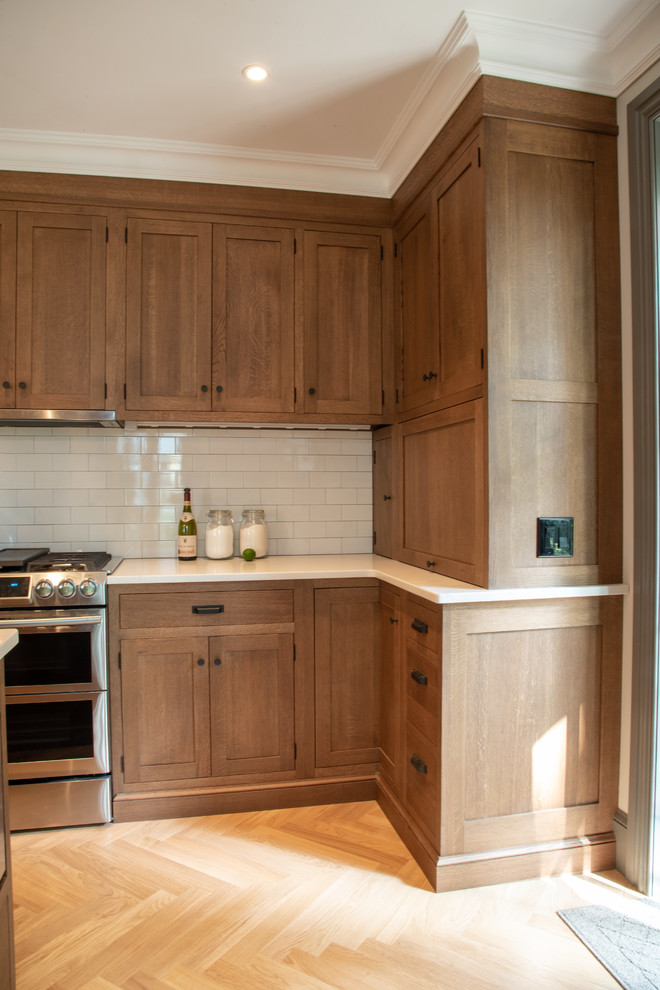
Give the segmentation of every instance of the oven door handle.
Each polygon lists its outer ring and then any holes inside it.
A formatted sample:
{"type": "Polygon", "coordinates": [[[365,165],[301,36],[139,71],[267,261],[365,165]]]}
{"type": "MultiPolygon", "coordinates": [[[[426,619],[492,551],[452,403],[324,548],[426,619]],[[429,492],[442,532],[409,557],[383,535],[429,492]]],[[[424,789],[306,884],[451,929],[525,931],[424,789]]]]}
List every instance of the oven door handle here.
{"type": "Polygon", "coordinates": [[[9,619],[0,619],[0,628],[8,627],[17,628],[20,633],[20,628],[25,627],[36,628],[43,627],[84,625],[101,624],[103,617],[100,615],[93,615],[89,616],[73,616],[66,618],[61,617],[57,618],[31,618],[9,619]]]}

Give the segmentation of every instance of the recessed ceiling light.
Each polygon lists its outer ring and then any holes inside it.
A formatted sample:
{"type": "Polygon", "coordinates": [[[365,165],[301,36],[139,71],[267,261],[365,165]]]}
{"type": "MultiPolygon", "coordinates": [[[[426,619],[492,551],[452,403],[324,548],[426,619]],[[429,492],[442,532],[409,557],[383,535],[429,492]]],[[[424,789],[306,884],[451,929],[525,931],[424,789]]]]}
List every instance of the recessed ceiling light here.
{"type": "Polygon", "coordinates": [[[264,81],[268,76],[268,70],[264,67],[260,65],[249,65],[243,68],[242,73],[246,78],[255,81],[264,81]]]}

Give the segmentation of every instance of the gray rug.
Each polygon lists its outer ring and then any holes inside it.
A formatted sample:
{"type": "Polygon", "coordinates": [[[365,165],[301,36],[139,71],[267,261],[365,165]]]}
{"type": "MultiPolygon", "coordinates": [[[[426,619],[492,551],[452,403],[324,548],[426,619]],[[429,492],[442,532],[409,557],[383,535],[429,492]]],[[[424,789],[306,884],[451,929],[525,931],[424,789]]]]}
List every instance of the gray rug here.
{"type": "Polygon", "coordinates": [[[560,910],[558,914],[625,990],[660,990],[660,912],[656,903],[646,900],[631,903],[631,913],[627,914],[597,905],[560,910]]]}

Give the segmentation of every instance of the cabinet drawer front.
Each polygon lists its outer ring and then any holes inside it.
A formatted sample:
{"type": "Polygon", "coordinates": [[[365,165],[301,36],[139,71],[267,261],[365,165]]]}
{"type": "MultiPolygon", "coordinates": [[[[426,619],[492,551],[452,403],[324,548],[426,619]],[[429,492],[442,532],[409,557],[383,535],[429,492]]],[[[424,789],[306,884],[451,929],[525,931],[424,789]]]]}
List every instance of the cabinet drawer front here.
{"type": "Polygon", "coordinates": [[[119,609],[120,624],[122,628],[189,627],[197,628],[253,624],[293,622],[293,594],[292,590],[272,591],[235,591],[225,592],[218,590],[170,594],[162,593],[139,595],[121,595],[119,609]]]}
{"type": "Polygon", "coordinates": [[[436,610],[420,603],[413,599],[409,599],[408,604],[406,629],[408,642],[429,651],[437,657],[440,653],[441,645],[441,625],[442,615],[440,609],[436,610]]]}
{"type": "Polygon", "coordinates": [[[438,843],[439,821],[439,763],[436,750],[425,738],[408,724],[406,736],[406,749],[404,771],[404,782],[405,804],[414,818],[434,843],[438,843]]]}
{"type": "Polygon", "coordinates": [[[439,711],[439,684],[438,665],[427,657],[408,648],[406,660],[406,708],[408,720],[433,743],[437,738],[437,731],[439,711]]]}

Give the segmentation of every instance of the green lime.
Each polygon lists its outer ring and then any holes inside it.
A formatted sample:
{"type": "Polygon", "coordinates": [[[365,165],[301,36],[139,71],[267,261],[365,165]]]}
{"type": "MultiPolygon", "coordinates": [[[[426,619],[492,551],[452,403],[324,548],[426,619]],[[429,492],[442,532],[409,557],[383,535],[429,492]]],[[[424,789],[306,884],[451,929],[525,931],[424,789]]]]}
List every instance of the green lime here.
{"type": "Polygon", "coordinates": [[[243,558],[247,561],[251,561],[256,558],[256,553],[254,549],[250,548],[245,548],[242,553],[243,558]]]}

